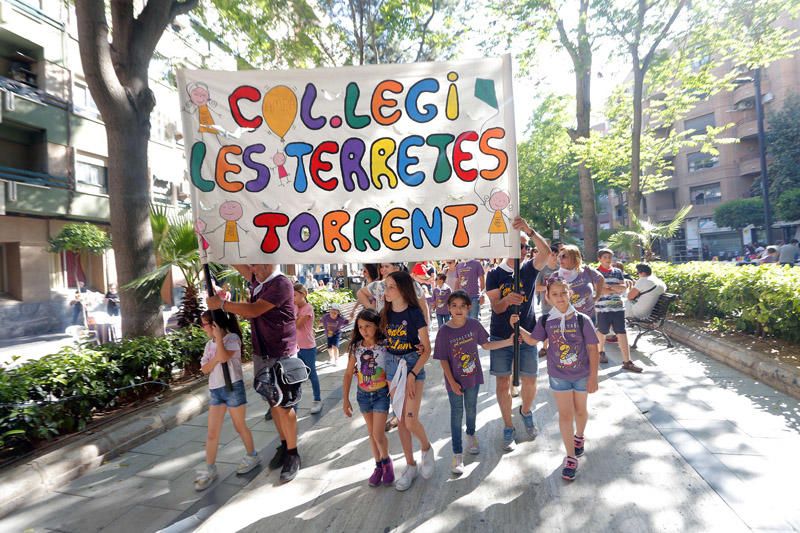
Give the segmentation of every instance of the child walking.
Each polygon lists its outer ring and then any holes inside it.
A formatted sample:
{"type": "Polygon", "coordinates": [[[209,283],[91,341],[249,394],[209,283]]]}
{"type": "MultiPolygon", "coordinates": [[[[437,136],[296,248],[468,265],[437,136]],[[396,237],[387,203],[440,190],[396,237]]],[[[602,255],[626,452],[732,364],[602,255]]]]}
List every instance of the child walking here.
{"type": "Polygon", "coordinates": [[[386,351],[385,337],[380,328],[380,315],[372,309],[364,309],[358,315],[350,344],[348,361],[343,380],[343,409],[345,416],[352,417],[353,411],[349,398],[353,375],[357,375],[358,385],[356,399],[367,426],[372,451],[375,462],[375,468],[368,481],[370,486],[376,487],[382,484],[388,486],[392,485],[395,479],[393,465],[388,449],[388,439],[384,430],[390,404],[389,391],[389,384],[386,373],[386,364],[391,355],[386,351]]]}
{"type": "Polygon", "coordinates": [[[327,312],[322,318],[322,324],[326,332],[327,340],[327,347],[329,355],[329,364],[336,366],[338,362],[340,336],[342,328],[350,322],[341,315],[341,310],[338,304],[333,304],[327,312]]]}
{"type": "Polygon", "coordinates": [[[457,290],[448,296],[447,303],[450,320],[440,328],[436,338],[433,358],[440,360],[445,378],[445,384],[450,402],[451,442],[453,454],[451,473],[458,475],[463,474],[464,470],[462,438],[462,422],[466,411],[466,430],[469,453],[475,455],[479,453],[479,445],[475,432],[478,393],[480,385],[484,383],[483,374],[478,349],[478,345],[487,350],[504,348],[512,345],[514,338],[490,342],[488,333],[479,321],[469,317],[472,299],[464,290],[457,290]]]}
{"type": "Polygon", "coordinates": [[[298,356],[310,370],[309,379],[312,387],[313,399],[310,414],[318,414],[322,409],[320,385],[316,367],[316,360],[317,352],[315,335],[313,331],[314,315],[313,307],[307,302],[307,289],[303,284],[294,283],[294,299],[298,352],[298,356]]]}
{"type": "MultiPolygon", "coordinates": [[[[570,481],[575,478],[578,466],[578,458],[584,454],[584,433],[588,420],[587,395],[598,390],[599,351],[597,334],[590,318],[586,315],[575,310],[570,301],[571,293],[568,282],[557,275],[547,279],[545,297],[552,306],[550,313],[540,317],[532,333],[520,329],[524,341],[534,345],[539,341],[548,340],[547,363],[550,386],[555,398],[559,413],[559,427],[567,455],[563,463],[562,478],[570,481]]],[[[519,318],[513,315],[512,324],[519,318]]]]}
{"type": "Polygon", "coordinates": [[[448,299],[452,292],[451,287],[446,284],[446,274],[438,274],[436,280],[432,293],[432,302],[436,315],[438,327],[441,328],[450,318],[450,313],[448,309],[449,303],[448,299]]]}
{"type": "Polygon", "coordinates": [[[194,482],[195,489],[202,492],[218,477],[215,462],[221,428],[226,410],[230,413],[233,424],[244,445],[246,453],[237,468],[237,474],[244,474],[254,469],[260,462],[260,458],[254,447],[252,434],[247,426],[245,418],[247,403],[243,378],[241,356],[241,331],[237,320],[233,315],[218,311],[218,321],[214,322],[211,311],[204,311],[201,316],[201,324],[204,332],[211,339],[207,342],[201,362],[201,371],[209,377],[209,395],[208,428],[206,443],[206,465],[205,470],[200,471],[194,482]],[[227,361],[233,388],[232,392],[226,389],[221,364],[227,361]]]}
{"type": "Polygon", "coordinates": [[[392,356],[387,365],[387,379],[394,380],[396,372],[399,372],[397,383],[393,382],[390,391],[394,405],[402,404],[402,408],[395,412],[400,419],[398,430],[407,466],[395,482],[395,488],[400,491],[405,491],[410,487],[417,475],[417,464],[414,458],[412,435],[420,441],[421,449],[421,459],[420,474],[427,480],[434,474],[434,453],[423,426],[419,419],[420,408],[423,394],[424,382],[426,376],[424,366],[430,355],[430,344],[426,317],[418,302],[413,280],[407,272],[397,271],[389,274],[385,279],[385,304],[381,312],[381,325],[387,338],[387,349],[392,356]],[[405,361],[406,372],[399,371],[400,361],[405,361]]]}

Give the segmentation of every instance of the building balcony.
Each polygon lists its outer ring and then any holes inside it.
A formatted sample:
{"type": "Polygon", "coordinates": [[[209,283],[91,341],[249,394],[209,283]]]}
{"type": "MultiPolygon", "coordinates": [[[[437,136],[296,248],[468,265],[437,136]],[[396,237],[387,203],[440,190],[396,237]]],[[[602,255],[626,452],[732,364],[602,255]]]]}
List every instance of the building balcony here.
{"type": "Polygon", "coordinates": [[[760,173],[760,159],[757,157],[747,160],[741,161],[739,164],[739,176],[751,176],[756,175],[760,173]]]}
{"type": "Polygon", "coordinates": [[[668,222],[674,220],[675,216],[680,209],[674,208],[657,208],[654,212],[654,217],[655,221],[660,222],[668,222]]]}
{"type": "Polygon", "coordinates": [[[757,138],[758,132],[758,124],[757,120],[751,120],[742,122],[737,125],[737,135],[740,140],[744,140],[757,138]]]}
{"type": "Polygon", "coordinates": [[[0,180],[2,180],[39,188],[47,188],[70,189],[72,188],[69,178],[65,177],[59,176],[2,166],[0,166],[0,180]]]}
{"type": "MultiPolygon", "coordinates": [[[[749,99],[753,99],[755,95],[755,89],[753,83],[741,83],[732,91],[734,107],[735,106],[744,101],[749,99]]],[[[763,86],[762,91],[763,93],[763,86]]]]}

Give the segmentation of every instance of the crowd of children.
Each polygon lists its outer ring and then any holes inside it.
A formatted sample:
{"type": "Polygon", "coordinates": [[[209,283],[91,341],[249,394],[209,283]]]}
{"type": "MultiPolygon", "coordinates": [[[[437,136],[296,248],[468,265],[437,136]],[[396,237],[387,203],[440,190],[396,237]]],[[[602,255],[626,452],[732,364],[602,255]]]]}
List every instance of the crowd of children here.
{"type": "MultiPolygon", "coordinates": [[[[561,471],[563,479],[574,480],[585,445],[585,431],[588,421],[587,396],[597,390],[599,365],[607,360],[602,349],[604,337],[613,329],[623,344],[623,369],[641,373],[641,369],[631,362],[625,334],[622,296],[631,286],[611,264],[611,250],[600,250],[600,270],[585,265],[577,246],[550,245],[525,224],[515,224],[537,244],[531,258],[523,261],[519,293],[514,292],[513,258],[499,262],[487,278],[481,261],[448,262],[438,275],[424,266],[413,275],[398,263],[364,266],[372,279],[358,295],[362,310],[356,315],[344,373],[342,410],[347,418],[353,415],[350,390],[356,381],[356,402],[365,421],[375,467],[367,482],[372,487],[393,485],[399,492],[409,489],[418,475],[427,480],[434,472],[434,452],[419,414],[425,393],[426,363],[431,356],[440,362],[450,406],[452,474],[464,473],[464,455],[481,453],[476,433],[477,397],[484,378],[478,347],[491,351],[491,372],[498,381],[498,403],[507,403],[503,446],[508,450],[515,437],[510,408],[511,398],[509,354],[518,328],[521,345],[534,363],[538,360],[536,347],[541,341],[546,359],[549,383],[559,414],[559,426],[566,454],[561,471]],[[396,478],[387,436],[391,411],[396,418],[400,442],[406,465],[396,478]],[[485,297],[491,302],[491,337],[479,319],[479,308],[485,297]],[[437,321],[436,340],[431,350],[429,306],[437,321]],[[536,320],[532,304],[538,295],[543,312],[536,320]],[[415,456],[415,440],[420,448],[419,461],[415,456]],[[461,436],[466,422],[466,447],[461,436]],[[420,282],[431,284],[423,289],[420,282]]],[[[216,479],[214,463],[222,420],[228,411],[247,451],[237,471],[245,474],[261,462],[244,420],[246,403],[241,366],[241,340],[236,320],[224,312],[217,322],[208,311],[201,320],[209,339],[202,362],[202,371],[208,375],[211,401],[206,452],[207,468],[194,483],[200,491],[216,479]],[[228,363],[234,391],[225,390],[220,365],[228,363]]],[[[313,396],[311,414],[321,412],[320,386],[316,368],[317,349],[313,330],[314,310],[307,300],[307,289],[300,283],[294,285],[294,300],[299,357],[309,369],[313,396]]],[[[341,331],[351,323],[334,304],[321,317],[331,365],[338,364],[341,331]]],[[[523,394],[528,410],[519,409],[531,440],[538,434],[530,407],[534,397],[538,366],[527,367],[526,378],[534,383],[533,391],[523,394]]],[[[526,237],[520,250],[525,260],[529,248],[526,237]]]]}

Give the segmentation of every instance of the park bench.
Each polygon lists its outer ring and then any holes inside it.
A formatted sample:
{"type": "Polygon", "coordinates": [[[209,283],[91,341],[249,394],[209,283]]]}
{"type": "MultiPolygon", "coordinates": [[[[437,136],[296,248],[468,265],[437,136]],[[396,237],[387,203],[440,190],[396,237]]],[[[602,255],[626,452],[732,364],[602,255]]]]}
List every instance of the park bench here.
{"type": "Polygon", "coordinates": [[[652,332],[659,334],[666,340],[669,348],[673,346],[670,338],[663,330],[663,326],[665,322],[670,306],[679,297],[675,294],[665,293],[660,295],[658,300],[647,318],[626,318],[628,325],[637,327],[640,330],[632,346],[635,350],[638,341],[640,337],[647,333],[652,332]]]}
{"type": "MultiPolygon", "coordinates": [[[[346,346],[342,346],[341,350],[346,350],[349,345],[349,340],[355,324],[355,317],[351,320],[350,315],[355,308],[359,305],[358,302],[350,302],[343,304],[339,304],[340,310],[340,315],[351,321],[350,322],[350,323],[342,328],[340,339],[346,346]]],[[[324,349],[326,340],[324,331],[321,327],[314,331],[318,344],[318,350],[324,349]]]]}

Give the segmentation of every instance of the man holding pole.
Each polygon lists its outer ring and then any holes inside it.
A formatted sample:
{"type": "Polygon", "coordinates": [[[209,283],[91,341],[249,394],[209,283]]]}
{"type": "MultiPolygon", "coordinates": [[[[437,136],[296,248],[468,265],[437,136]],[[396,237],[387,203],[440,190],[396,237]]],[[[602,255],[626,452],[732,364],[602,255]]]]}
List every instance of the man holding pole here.
{"type": "MultiPolygon", "coordinates": [[[[268,365],[274,364],[275,360],[294,356],[297,352],[295,317],[293,304],[294,294],[292,282],[280,272],[277,264],[260,264],[256,265],[232,265],[244,277],[251,282],[251,297],[249,303],[225,302],[215,295],[207,300],[208,308],[212,310],[219,309],[250,319],[253,348],[254,375],[258,375],[260,370],[268,365]]],[[[272,417],[282,442],[269,465],[271,469],[282,467],[280,478],[284,482],[293,480],[301,465],[300,458],[297,451],[297,422],[295,410],[289,405],[284,405],[289,399],[289,395],[285,395],[282,403],[272,407],[272,417]]],[[[294,398],[297,399],[301,391],[297,390],[294,398]]]]}
{"type": "MultiPolygon", "coordinates": [[[[534,308],[535,282],[538,272],[547,260],[547,253],[540,253],[535,260],[525,261],[519,268],[519,276],[515,279],[515,263],[526,256],[530,247],[528,241],[532,239],[539,250],[549,250],[547,242],[520,217],[516,217],[511,226],[520,233],[520,248],[516,257],[510,257],[489,273],[486,280],[486,294],[491,302],[490,340],[505,339],[512,335],[514,331],[509,319],[515,310],[515,306],[519,306],[520,326],[526,329],[534,327],[536,318],[534,308]],[[518,291],[513,290],[518,282],[518,291]]],[[[490,373],[496,377],[496,394],[504,424],[503,437],[503,450],[512,451],[515,441],[515,431],[512,419],[512,400],[510,388],[516,349],[519,354],[518,369],[522,384],[520,412],[528,435],[532,440],[536,437],[537,431],[531,410],[536,393],[536,382],[538,370],[538,357],[536,346],[526,345],[518,336],[515,347],[490,351],[490,373]]]]}

